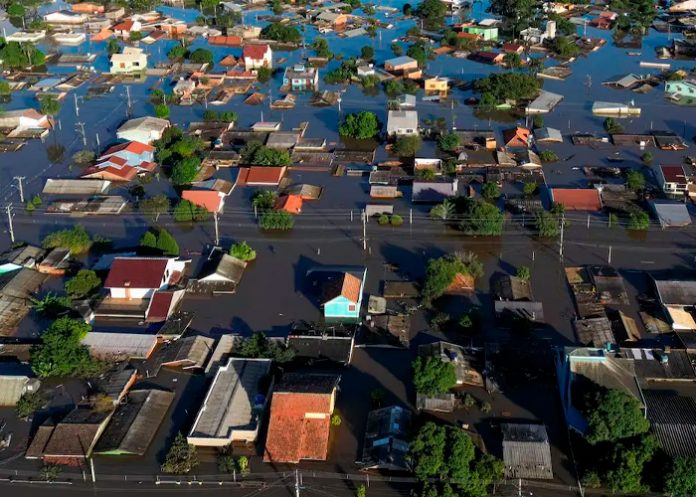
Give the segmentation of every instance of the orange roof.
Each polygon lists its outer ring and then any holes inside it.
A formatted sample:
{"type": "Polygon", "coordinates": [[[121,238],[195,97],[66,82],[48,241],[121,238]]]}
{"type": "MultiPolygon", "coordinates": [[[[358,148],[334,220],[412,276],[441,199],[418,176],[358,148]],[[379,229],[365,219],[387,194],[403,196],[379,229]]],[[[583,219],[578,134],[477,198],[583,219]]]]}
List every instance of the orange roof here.
{"type": "Polygon", "coordinates": [[[461,39],[466,39],[477,40],[481,38],[481,36],[473,33],[459,32],[458,34],[457,32],[457,37],[461,39]]]}
{"type": "Polygon", "coordinates": [[[444,294],[457,294],[468,293],[473,291],[475,287],[475,281],[474,277],[469,274],[457,273],[453,280],[447,288],[444,294]]]}
{"type": "Polygon", "coordinates": [[[211,190],[183,190],[181,195],[184,200],[188,200],[195,205],[204,208],[210,212],[213,213],[219,212],[224,204],[224,200],[222,195],[219,192],[211,190]]]}
{"type": "Polygon", "coordinates": [[[278,185],[285,174],[287,168],[284,166],[277,167],[267,166],[252,166],[248,168],[241,168],[237,181],[238,185],[268,185],[273,186],[278,185]]]}
{"type": "Polygon", "coordinates": [[[121,22],[114,26],[113,29],[115,31],[129,31],[133,28],[134,24],[134,20],[128,19],[126,20],[121,22]]]}
{"type": "Polygon", "coordinates": [[[602,206],[599,191],[593,188],[586,189],[562,188],[551,188],[551,196],[553,201],[564,206],[566,210],[597,211],[601,210],[602,206]]]}
{"type": "Polygon", "coordinates": [[[515,128],[503,130],[504,141],[507,146],[514,147],[528,147],[530,131],[528,129],[520,127],[515,128]]]}
{"type": "Polygon", "coordinates": [[[233,66],[237,64],[237,62],[236,58],[232,55],[228,55],[222,59],[219,63],[222,66],[233,66]]]}
{"type": "Polygon", "coordinates": [[[102,154],[102,158],[113,154],[123,150],[137,154],[141,154],[145,152],[154,152],[156,148],[151,145],[135,141],[130,141],[122,144],[115,145],[109,148],[102,154]]]}
{"type": "Polygon", "coordinates": [[[98,179],[116,181],[131,181],[136,177],[138,172],[136,168],[130,166],[118,167],[112,166],[100,167],[99,165],[95,165],[84,170],[80,178],[98,179]]]}
{"type": "Polygon", "coordinates": [[[349,273],[345,273],[341,290],[341,295],[350,301],[355,303],[359,302],[360,298],[361,280],[357,277],[349,273]]]}
{"type": "Polygon", "coordinates": [[[330,430],[331,406],[331,395],[325,394],[281,392],[275,392],[272,397],[271,410],[264,454],[264,461],[296,463],[303,459],[326,460],[328,453],[328,445],[330,430]],[[324,414],[324,418],[314,417],[310,418],[306,417],[306,413],[324,414]]]}
{"type": "Polygon", "coordinates": [[[91,36],[91,40],[94,41],[103,41],[109,39],[112,35],[113,37],[113,31],[109,29],[105,28],[103,29],[97,33],[91,36]]]}
{"type": "Polygon", "coordinates": [[[85,2],[80,3],[72,4],[71,8],[73,12],[90,13],[103,13],[105,10],[104,6],[93,3],[85,2]]]}
{"type": "Polygon", "coordinates": [[[303,199],[300,195],[292,194],[290,195],[284,195],[277,198],[274,208],[276,210],[282,210],[287,212],[291,214],[299,214],[301,211],[303,203],[303,199]]]}
{"type": "Polygon", "coordinates": [[[212,36],[208,38],[208,43],[212,45],[234,46],[236,47],[241,46],[242,42],[241,38],[237,36],[212,36]]]}

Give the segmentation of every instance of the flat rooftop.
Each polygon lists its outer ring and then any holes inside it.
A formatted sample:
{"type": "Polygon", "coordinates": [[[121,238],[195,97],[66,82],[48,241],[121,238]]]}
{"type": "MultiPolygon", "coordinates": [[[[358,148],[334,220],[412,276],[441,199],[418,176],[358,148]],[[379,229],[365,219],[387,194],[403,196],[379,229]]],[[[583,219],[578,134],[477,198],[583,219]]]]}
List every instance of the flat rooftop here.
{"type": "Polygon", "coordinates": [[[265,403],[265,391],[260,391],[260,385],[264,377],[269,373],[272,361],[268,359],[254,359],[230,358],[225,366],[220,367],[208,391],[206,398],[188,437],[191,444],[198,445],[206,445],[206,439],[214,446],[216,441],[228,443],[233,441],[235,431],[255,431],[258,426],[258,413],[254,406],[265,403]]]}

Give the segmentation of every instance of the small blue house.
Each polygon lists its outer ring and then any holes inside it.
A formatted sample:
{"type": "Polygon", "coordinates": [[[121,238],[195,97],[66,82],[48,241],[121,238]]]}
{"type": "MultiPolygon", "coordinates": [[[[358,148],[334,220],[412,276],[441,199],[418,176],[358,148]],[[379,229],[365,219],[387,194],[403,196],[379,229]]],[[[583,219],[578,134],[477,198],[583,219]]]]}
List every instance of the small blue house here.
{"type": "Polygon", "coordinates": [[[358,270],[350,270],[332,273],[323,283],[321,302],[325,319],[359,319],[361,310],[364,287],[366,279],[367,268],[361,268],[358,270]]]}
{"type": "Polygon", "coordinates": [[[147,163],[154,162],[154,157],[155,147],[148,144],[132,141],[131,141],[113,146],[105,151],[100,158],[100,160],[109,158],[118,157],[124,160],[130,165],[135,167],[144,162],[147,163]]]}
{"type": "Polygon", "coordinates": [[[666,96],[674,101],[692,103],[696,98],[696,82],[685,80],[681,81],[668,81],[665,85],[665,92],[666,96]]]}

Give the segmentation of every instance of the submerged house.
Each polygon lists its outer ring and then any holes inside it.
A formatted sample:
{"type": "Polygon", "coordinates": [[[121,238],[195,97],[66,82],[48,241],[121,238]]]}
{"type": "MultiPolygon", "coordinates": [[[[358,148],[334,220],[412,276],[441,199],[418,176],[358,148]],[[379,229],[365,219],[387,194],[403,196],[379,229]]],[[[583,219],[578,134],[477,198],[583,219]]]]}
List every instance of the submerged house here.
{"type": "Polygon", "coordinates": [[[362,459],[357,464],[363,469],[381,469],[399,471],[406,471],[410,469],[408,458],[409,444],[412,426],[412,412],[400,406],[392,406],[370,411],[368,415],[363,445],[362,459]]]}
{"type": "Polygon", "coordinates": [[[320,304],[323,309],[323,316],[328,319],[359,319],[361,314],[362,301],[367,272],[367,268],[361,268],[354,270],[345,270],[331,267],[327,268],[319,268],[309,272],[313,276],[318,276],[321,287],[320,304]]]}
{"type": "Polygon", "coordinates": [[[340,376],[328,374],[313,374],[287,373],[276,387],[272,396],[270,416],[264,454],[264,461],[276,463],[297,463],[303,460],[326,460],[328,456],[331,419],[333,413],[340,376]]]}
{"type": "Polygon", "coordinates": [[[139,73],[146,70],[148,57],[144,50],[136,47],[125,47],[122,53],[116,53],[111,55],[110,62],[110,72],[113,74],[122,74],[139,73]]]}
{"type": "Polygon", "coordinates": [[[263,418],[271,385],[269,377],[272,360],[266,359],[230,358],[226,365],[219,367],[189,434],[187,438],[189,444],[199,447],[226,447],[234,443],[254,443],[257,438],[260,423],[263,418]]]}
{"type": "Polygon", "coordinates": [[[317,90],[319,85],[319,75],[317,69],[313,67],[309,67],[302,64],[297,64],[285,69],[283,80],[283,86],[294,91],[317,90]]]}

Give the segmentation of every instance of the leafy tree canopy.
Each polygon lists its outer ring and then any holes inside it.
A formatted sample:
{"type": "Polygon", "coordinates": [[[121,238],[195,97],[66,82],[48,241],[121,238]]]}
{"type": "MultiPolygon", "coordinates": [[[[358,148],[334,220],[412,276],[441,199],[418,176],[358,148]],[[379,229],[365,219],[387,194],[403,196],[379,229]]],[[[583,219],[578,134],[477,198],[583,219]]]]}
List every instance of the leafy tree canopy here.
{"type": "Polygon", "coordinates": [[[242,241],[233,245],[232,246],[229,252],[230,255],[244,261],[251,261],[255,260],[257,255],[255,250],[248,245],[246,241],[242,241]]]}
{"type": "Polygon", "coordinates": [[[87,269],[81,269],[76,275],[66,282],[65,287],[66,292],[73,298],[81,298],[86,297],[92,294],[101,287],[102,283],[95,271],[87,269]]]}
{"type": "Polygon", "coordinates": [[[460,225],[460,229],[470,235],[489,236],[499,236],[502,234],[504,222],[504,213],[495,205],[485,201],[475,200],[470,202],[466,212],[466,216],[462,221],[460,225]]]}
{"type": "Polygon", "coordinates": [[[447,7],[442,0],[423,0],[416,11],[417,15],[425,20],[429,27],[442,27],[447,11],[447,7]]]}
{"type": "Polygon", "coordinates": [[[394,143],[392,147],[392,152],[399,157],[414,157],[418,152],[421,147],[422,143],[420,136],[416,135],[411,135],[407,136],[399,136],[394,143]]]}
{"type": "Polygon", "coordinates": [[[437,142],[439,148],[444,151],[449,152],[455,151],[460,145],[460,139],[458,135],[454,133],[446,133],[439,136],[437,142]]]}
{"type": "Polygon", "coordinates": [[[208,64],[213,64],[213,54],[210,50],[202,48],[198,48],[191,53],[189,57],[190,61],[194,63],[201,64],[207,63],[208,64]]]}
{"type": "Polygon", "coordinates": [[[536,77],[519,72],[507,72],[503,73],[495,73],[474,82],[474,89],[481,94],[492,96],[496,102],[501,103],[508,99],[516,100],[533,98],[538,94],[540,87],[540,82],[536,77]]]}
{"type": "Polygon", "coordinates": [[[456,385],[456,374],[454,366],[451,362],[442,361],[439,357],[434,357],[430,356],[425,358],[421,357],[416,358],[412,365],[413,371],[413,380],[416,391],[420,394],[430,396],[442,394],[447,392],[456,385]]]}
{"type": "Polygon", "coordinates": [[[76,225],[71,228],[56,231],[48,235],[43,239],[42,244],[43,248],[51,249],[54,248],[66,248],[70,250],[73,255],[80,255],[86,253],[90,248],[92,244],[92,240],[90,236],[86,231],[82,225],[76,225]]]}
{"type": "Polygon", "coordinates": [[[36,48],[32,43],[6,42],[0,37],[0,60],[2,60],[4,68],[14,69],[32,66],[42,66],[45,62],[45,54],[36,48]]]}
{"type": "Polygon", "coordinates": [[[51,377],[68,377],[73,376],[82,377],[89,376],[98,372],[101,365],[92,359],[87,348],[81,344],[81,340],[91,331],[91,326],[82,321],[63,317],[55,321],[41,336],[41,343],[32,349],[31,356],[31,365],[34,372],[42,378],[51,377]]]}
{"type": "Polygon", "coordinates": [[[373,138],[380,133],[381,125],[377,117],[373,112],[365,111],[348,114],[343,122],[339,127],[339,132],[341,136],[357,139],[368,139],[373,138]]]}
{"type": "Polygon", "coordinates": [[[665,479],[665,493],[670,496],[675,497],[691,497],[696,495],[696,458],[678,457],[672,461],[671,467],[665,479]]]}
{"type": "Polygon", "coordinates": [[[174,210],[174,220],[177,222],[201,222],[206,220],[209,218],[210,214],[208,210],[202,207],[200,207],[187,200],[181,200],[176,206],[174,210]]]}
{"type": "Polygon", "coordinates": [[[279,230],[286,231],[292,229],[294,225],[294,217],[289,213],[285,211],[266,211],[259,217],[259,226],[265,230],[279,230]]]}
{"type": "Polygon", "coordinates": [[[483,267],[481,263],[475,255],[471,253],[444,256],[429,260],[426,267],[426,272],[425,281],[422,294],[425,301],[429,302],[443,295],[458,274],[469,275],[476,279],[483,275],[483,267]]]}
{"type": "Polygon", "coordinates": [[[301,41],[302,37],[299,31],[294,27],[277,22],[270,24],[262,29],[261,34],[261,39],[267,39],[285,43],[298,43],[301,41]]]}
{"type": "Polygon", "coordinates": [[[251,337],[244,339],[239,346],[235,348],[234,353],[242,357],[255,358],[269,358],[276,362],[281,364],[289,362],[293,360],[295,354],[293,350],[288,348],[280,342],[275,340],[269,340],[263,332],[254,332],[251,337]]]}
{"type": "Polygon", "coordinates": [[[650,426],[649,422],[642,413],[639,402],[627,393],[619,390],[598,387],[591,392],[585,393],[582,409],[589,425],[586,439],[592,444],[607,441],[613,442],[647,432],[650,426]]]}
{"type": "Polygon", "coordinates": [[[176,185],[186,185],[191,183],[195,178],[200,167],[201,162],[199,158],[195,157],[190,157],[177,161],[172,170],[171,181],[176,185]]]}
{"type": "Polygon", "coordinates": [[[168,452],[164,463],[161,468],[164,473],[173,474],[184,474],[188,473],[197,467],[199,463],[195,446],[188,444],[186,437],[182,433],[178,433],[168,452]]]}

